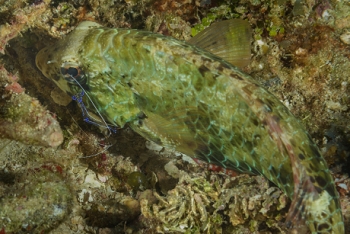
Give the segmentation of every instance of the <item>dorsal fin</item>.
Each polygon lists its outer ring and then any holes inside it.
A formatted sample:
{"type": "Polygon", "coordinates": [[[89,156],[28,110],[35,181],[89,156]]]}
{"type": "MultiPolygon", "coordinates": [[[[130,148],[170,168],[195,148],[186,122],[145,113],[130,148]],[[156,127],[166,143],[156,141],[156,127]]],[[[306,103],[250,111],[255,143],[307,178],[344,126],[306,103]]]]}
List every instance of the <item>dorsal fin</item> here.
{"type": "Polygon", "coordinates": [[[212,53],[220,57],[238,67],[242,67],[246,66],[250,63],[251,51],[251,28],[248,21],[240,19],[233,19],[215,23],[198,34],[194,37],[189,40],[188,43],[195,45],[212,53]]]}

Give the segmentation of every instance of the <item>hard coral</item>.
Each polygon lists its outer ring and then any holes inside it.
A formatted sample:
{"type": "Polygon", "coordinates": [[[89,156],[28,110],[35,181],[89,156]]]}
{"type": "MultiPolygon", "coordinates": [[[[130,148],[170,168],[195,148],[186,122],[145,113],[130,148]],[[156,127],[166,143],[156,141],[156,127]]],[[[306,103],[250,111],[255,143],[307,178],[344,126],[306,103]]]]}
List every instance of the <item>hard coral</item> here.
{"type": "Polygon", "coordinates": [[[218,175],[212,175],[210,180],[206,180],[202,175],[192,176],[183,173],[178,184],[174,189],[171,189],[164,198],[155,191],[154,196],[158,199],[158,203],[150,205],[146,199],[141,200],[141,210],[143,217],[143,222],[154,224],[153,229],[159,233],[225,233],[229,231],[236,230],[249,226],[251,232],[257,231],[278,230],[283,232],[283,230],[278,224],[284,217],[287,211],[287,197],[278,189],[273,187],[269,188],[267,181],[261,177],[249,177],[245,175],[237,177],[224,179],[218,175]],[[224,224],[224,219],[230,219],[231,225],[224,224]],[[261,224],[265,222],[267,226],[261,224]]]}

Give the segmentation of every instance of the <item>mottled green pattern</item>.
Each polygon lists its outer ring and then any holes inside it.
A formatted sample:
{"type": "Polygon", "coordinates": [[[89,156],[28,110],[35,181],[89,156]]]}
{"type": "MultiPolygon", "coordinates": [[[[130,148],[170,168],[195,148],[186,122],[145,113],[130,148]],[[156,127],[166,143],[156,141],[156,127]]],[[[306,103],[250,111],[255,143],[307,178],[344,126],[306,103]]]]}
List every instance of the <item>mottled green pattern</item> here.
{"type": "MultiPolygon", "coordinates": [[[[52,78],[62,89],[71,94],[79,92],[81,87],[67,82],[60,73],[60,67],[74,66],[81,69],[85,75],[85,80],[80,82],[104,118],[110,123],[122,127],[126,124],[146,138],[165,146],[173,148],[190,156],[243,172],[255,174],[262,174],[288,194],[293,201],[289,216],[290,221],[297,221],[304,217],[312,233],[344,233],[344,230],[338,195],[326,164],[317,147],[298,121],[278,99],[262,88],[251,78],[230,64],[215,56],[191,45],[165,36],[136,30],[99,28],[89,27],[84,23],[55,47],[47,48],[38,54],[37,65],[47,77],[52,78]]],[[[86,98],[84,102],[94,111],[86,98]]]]}

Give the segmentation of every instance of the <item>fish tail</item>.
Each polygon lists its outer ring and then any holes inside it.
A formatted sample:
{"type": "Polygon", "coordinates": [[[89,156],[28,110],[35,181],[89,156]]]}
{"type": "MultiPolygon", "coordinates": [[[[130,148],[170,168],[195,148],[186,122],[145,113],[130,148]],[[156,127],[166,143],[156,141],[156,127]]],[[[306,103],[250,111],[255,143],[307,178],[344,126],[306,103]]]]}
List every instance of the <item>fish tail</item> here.
{"type": "Polygon", "coordinates": [[[342,234],[345,233],[344,226],[340,209],[336,209],[339,207],[339,198],[332,195],[326,190],[319,192],[312,181],[312,177],[307,174],[301,167],[301,175],[298,176],[301,183],[295,184],[292,202],[286,220],[287,227],[292,227],[298,230],[306,224],[313,234],[326,233],[342,234]]]}
{"type": "MultiPolygon", "coordinates": [[[[289,228],[293,227],[293,228],[298,230],[302,228],[305,224],[305,215],[307,210],[310,205],[310,201],[317,197],[317,193],[313,184],[311,181],[309,176],[307,176],[304,170],[301,170],[305,173],[297,175],[296,180],[301,182],[294,184],[294,192],[291,204],[286,219],[286,226],[289,228]]],[[[295,166],[292,167],[295,168],[295,166]]],[[[300,174],[300,170],[299,171],[300,174]]]]}
{"type": "Polygon", "coordinates": [[[333,181],[325,162],[316,146],[314,146],[312,142],[308,142],[309,150],[308,150],[310,157],[307,158],[301,154],[300,149],[292,145],[292,140],[289,136],[288,131],[282,127],[276,116],[267,114],[265,119],[271,135],[279,146],[281,151],[286,150],[290,158],[293,176],[294,190],[292,197],[292,201],[286,221],[287,226],[292,226],[298,229],[306,224],[313,234],[326,233],[342,234],[345,233],[343,220],[339,202],[339,196],[337,192],[333,181]]]}
{"type": "MultiPolygon", "coordinates": [[[[290,156],[292,166],[294,182],[294,191],[292,201],[286,221],[289,226],[293,224],[296,228],[304,223],[310,228],[312,234],[326,233],[341,234],[345,233],[343,220],[339,202],[339,196],[335,188],[334,183],[329,174],[328,169],[317,168],[319,176],[315,177],[312,173],[308,173],[306,164],[296,156],[293,149],[290,144],[285,144],[290,156]],[[321,175],[329,175],[328,177],[324,178],[321,175]]],[[[315,161],[319,157],[316,157],[310,160],[315,161]]]]}

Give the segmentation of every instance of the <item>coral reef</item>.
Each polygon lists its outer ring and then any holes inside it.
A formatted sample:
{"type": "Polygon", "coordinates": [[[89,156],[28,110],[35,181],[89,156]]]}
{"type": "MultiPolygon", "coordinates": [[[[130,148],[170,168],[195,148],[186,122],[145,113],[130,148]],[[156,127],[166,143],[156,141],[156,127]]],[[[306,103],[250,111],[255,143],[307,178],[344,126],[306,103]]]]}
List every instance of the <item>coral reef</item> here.
{"type": "Polygon", "coordinates": [[[205,175],[201,174],[189,174],[182,172],[178,185],[167,193],[166,197],[161,196],[156,192],[153,193],[158,202],[150,204],[148,199],[141,199],[141,212],[144,217],[140,218],[144,222],[154,221],[154,226],[149,227],[153,233],[221,233],[237,232],[245,229],[250,232],[256,232],[279,231],[286,234],[286,230],[280,227],[276,224],[285,217],[287,210],[287,202],[288,198],[278,189],[274,187],[270,188],[267,181],[261,177],[251,177],[244,175],[236,177],[224,177],[214,174],[210,175],[209,181],[205,179],[205,175]],[[224,220],[229,220],[232,226],[225,224],[224,220]]]}
{"type": "Polygon", "coordinates": [[[0,194],[1,198],[0,203],[1,208],[0,212],[2,233],[40,233],[45,232],[55,227],[64,220],[66,216],[70,213],[72,201],[72,194],[68,185],[62,177],[62,169],[60,165],[46,164],[38,168],[34,168],[24,172],[20,175],[15,176],[9,172],[5,173],[0,173],[0,184],[4,186],[3,190],[0,194]],[[10,177],[16,177],[11,180],[7,179],[10,177]]]}
{"type": "Polygon", "coordinates": [[[146,142],[139,136],[126,127],[107,139],[100,134],[97,128],[82,121],[80,108],[68,96],[59,92],[52,83],[47,81],[35,67],[34,58],[39,49],[51,44],[71,31],[82,20],[95,20],[107,26],[145,29],[186,40],[215,21],[236,17],[248,20],[254,29],[253,40],[252,63],[244,69],[284,102],[306,127],[322,151],[334,175],[341,197],[341,202],[347,230],[350,230],[349,179],[350,151],[349,106],[350,48],[349,42],[350,20],[350,5],[348,1],[325,0],[305,1],[275,0],[202,1],[188,0],[137,1],[77,0],[56,1],[42,0],[0,0],[0,87],[2,99],[0,103],[0,195],[1,217],[9,217],[13,222],[9,224],[8,219],[0,219],[0,233],[18,232],[85,233],[224,233],[285,232],[284,215],[288,208],[288,202],[283,194],[260,177],[241,176],[233,178],[208,171],[190,162],[186,157],[146,142]],[[35,212],[44,214],[40,206],[34,204],[44,204],[52,208],[59,206],[58,213],[53,213],[53,209],[45,210],[47,216],[40,220],[36,219],[35,212]],[[20,207],[21,216],[14,216],[11,210],[20,207]],[[56,149],[42,147],[55,145],[56,149]],[[10,193],[22,195],[14,198],[10,193]],[[26,188],[20,192],[21,184],[26,188]],[[30,216],[22,215],[26,211],[30,216]]]}
{"type": "Polygon", "coordinates": [[[17,82],[18,78],[15,76],[8,73],[4,67],[0,67],[0,93],[2,97],[0,104],[1,111],[0,114],[0,138],[8,138],[30,144],[55,147],[61,144],[63,140],[63,135],[60,127],[54,116],[43,107],[40,104],[36,99],[31,97],[24,93],[24,89],[17,82]]]}
{"type": "Polygon", "coordinates": [[[24,1],[20,1],[12,0],[0,5],[0,14],[3,16],[8,14],[9,15],[6,23],[1,21],[0,30],[0,53],[5,53],[5,46],[7,45],[8,41],[17,36],[22,31],[26,30],[34,25],[36,20],[46,9],[47,5],[51,1],[47,0],[41,2],[41,4],[34,4],[27,6],[24,1]]]}

